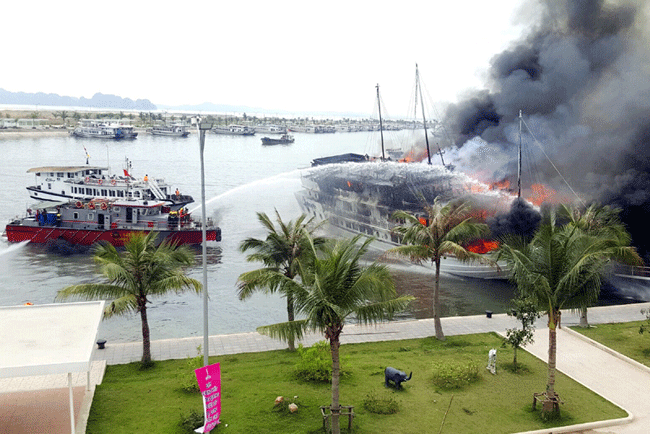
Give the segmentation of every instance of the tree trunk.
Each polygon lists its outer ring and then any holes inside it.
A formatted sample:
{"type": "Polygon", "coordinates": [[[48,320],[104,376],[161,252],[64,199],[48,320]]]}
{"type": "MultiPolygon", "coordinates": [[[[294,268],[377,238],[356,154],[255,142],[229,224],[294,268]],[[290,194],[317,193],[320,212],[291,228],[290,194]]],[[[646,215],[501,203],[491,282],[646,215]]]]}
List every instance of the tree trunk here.
{"type": "Polygon", "coordinates": [[[150,335],[150,332],[148,324],[145,301],[140,307],[140,311],[142,326],[143,348],[143,353],[141,362],[143,365],[147,365],[151,363],[150,335]]]}
{"type": "Polygon", "coordinates": [[[513,368],[516,373],[517,369],[517,347],[514,347],[513,350],[514,354],[513,363],[513,368]]]}
{"type": "Polygon", "coordinates": [[[587,307],[582,307],[580,310],[580,320],[579,325],[580,327],[589,328],[589,325],[587,317],[587,307]]]}
{"type": "MultiPolygon", "coordinates": [[[[294,313],[293,298],[291,294],[287,294],[286,299],[287,297],[287,307],[288,321],[294,321],[295,317],[294,313]]],[[[293,335],[292,333],[288,340],[288,349],[291,351],[295,351],[295,340],[293,335]]]]}
{"type": "Polygon", "coordinates": [[[339,353],[340,341],[339,343],[340,330],[334,330],[330,337],[330,345],[332,361],[332,388],[331,417],[332,434],[340,434],[340,407],[339,394],[340,372],[340,366],[339,353]]]}
{"type": "Polygon", "coordinates": [[[548,370],[548,381],[546,389],[546,398],[543,404],[542,415],[543,419],[550,419],[559,416],[559,404],[555,390],[556,360],[557,343],[556,338],[557,331],[556,327],[559,316],[559,311],[554,309],[549,312],[549,320],[548,324],[549,332],[548,370]]]}
{"type": "Polygon", "coordinates": [[[440,309],[441,311],[439,296],[440,274],[440,269],[441,261],[439,257],[435,259],[435,281],[433,297],[433,314],[435,331],[435,335],[438,340],[445,340],[445,337],[442,328],[440,317],[440,309]]]}

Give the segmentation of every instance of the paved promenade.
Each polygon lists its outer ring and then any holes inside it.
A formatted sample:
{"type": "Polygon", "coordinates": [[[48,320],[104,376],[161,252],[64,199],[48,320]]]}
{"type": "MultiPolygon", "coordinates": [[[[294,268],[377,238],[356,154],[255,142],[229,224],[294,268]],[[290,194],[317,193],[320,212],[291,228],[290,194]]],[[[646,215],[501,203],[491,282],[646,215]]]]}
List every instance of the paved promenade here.
{"type": "MultiPolygon", "coordinates": [[[[610,421],[606,424],[588,424],[578,427],[536,431],[542,433],[578,432],[583,433],[648,433],[650,424],[650,370],[568,330],[568,326],[577,325],[578,317],[570,312],[563,312],[562,319],[563,330],[558,331],[558,348],[557,369],[628,411],[630,415],[613,426],[610,421]]],[[[419,338],[433,336],[433,319],[425,319],[387,323],[376,326],[346,325],[341,338],[342,343],[352,343],[419,338]]],[[[272,350],[287,348],[286,344],[252,332],[209,337],[209,352],[210,356],[272,350]]],[[[518,321],[504,314],[500,314],[488,319],[486,315],[442,318],[442,327],[447,336],[489,332],[504,333],[506,329],[518,326],[518,321]]],[[[127,363],[140,360],[142,352],[142,342],[122,344],[107,342],[104,350],[95,350],[90,382],[93,390],[95,384],[100,384],[106,365],[127,363]]],[[[180,359],[196,356],[198,346],[203,344],[203,337],[179,339],[159,340],[151,341],[152,356],[155,360],[180,359]]],[[[641,309],[650,307],[650,303],[617,306],[589,308],[589,321],[591,325],[614,322],[622,322],[642,320],[641,309]]],[[[0,392],[13,392],[60,387],[67,387],[65,377],[50,376],[0,380],[0,392]]],[[[527,346],[526,350],[542,360],[547,361],[548,331],[544,317],[536,323],[535,344],[527,346]]],[[[93,394],[87,393],[91,397],[80,404],[77,432],[85,432],[85,424],[93,394]]],[[[320,335],[308,335],[301,342],[307,345],[325,339],[320,335]]],[[[72,382],[75,387],[85,386],[87,378],[84,374],[75,377],[72,382]]]]}

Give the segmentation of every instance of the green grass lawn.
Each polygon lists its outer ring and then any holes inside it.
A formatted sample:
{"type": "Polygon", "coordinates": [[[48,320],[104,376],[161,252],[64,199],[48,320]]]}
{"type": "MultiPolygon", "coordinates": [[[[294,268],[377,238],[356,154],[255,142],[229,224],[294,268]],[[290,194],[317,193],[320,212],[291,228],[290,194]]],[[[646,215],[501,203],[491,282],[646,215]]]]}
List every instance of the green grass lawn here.
{"type": "MultiPolygon", "coordinates": [[[[341,404],[355,406],[354,433],[438,433],[446,413],[443,433],[476,433],[479,426],[481,433],[503,433],[518,432],[606,419],[625,417],[625,412],[565,376],[558,374],[556,388],[564,402],[561,421],[546,424],[540,421],[538,412],[531,412],[532,394],[546,389],[547,365],[524,351],[518,351],[518,362],[525,367],[516,374],[511,372],[512,350],[499,347],[502,341],[495,333],[448,337],[444,343],[431,338],[373,343],[343,345],[341,349],[342,365],[348,373],[341,381],[341,404]],[[473,361],[479,368],[479,380],[458,390],[439,390],[432,381],[434,363],[462,364],[473,361]],[[383,371],[388,365],[413,374],[412,380],[404,383],[402,391],[384,387],[383,371]],[[368,395],[380,399],[393,399],[399,403],[398,413],[385,415],[370,413],[363,405],[368,395]],[[486,370],[490,348],[498,348],[497,376],[486,370]]],[[[331,390],[330,385],[303,382],[293,376],[293,370],[299,355],[282,350],[268,352],[212,357],[210,363],[220,362],[222,372],[222,406],[221,425],[213,432],[246,433],[321,433],[322,419],[319,406],[330,404],[331,390]],[[300,406],[296,413],[274,412],[274,401],[279,395],[300,406]]],[[[199,393],[183,392],[181,374],[188,371],[187,359],[157,362],[152,369],[140,370],[138,363],[108,366],[103,383],[97,387],[88,423],[87,434],[152,432],[159,433],[180,433],[178,422],[192,410],[202,413],[202,402],[199,393]]],[[[341,426],[346,429],[347,423],[342,418],[341,426]]]]}
{"type": "Polygon", "coordinates": [[[601,324],[587,328],[575,327],[571,327],[571,329],[584,335],[638,362],[650,367],[650,333],[640,334],[639,329],[642,324],[648,325],[647,320],[623,323],[601,324]]]}

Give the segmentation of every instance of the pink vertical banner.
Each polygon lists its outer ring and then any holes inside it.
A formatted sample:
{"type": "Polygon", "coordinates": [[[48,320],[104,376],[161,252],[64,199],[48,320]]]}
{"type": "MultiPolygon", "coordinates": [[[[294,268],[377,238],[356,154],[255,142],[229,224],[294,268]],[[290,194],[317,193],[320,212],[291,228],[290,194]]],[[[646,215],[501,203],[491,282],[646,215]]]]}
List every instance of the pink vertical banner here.
{"type": "Polygon", "coordinates": [[[218,425],[221,412],[221,382],[220,365],[217,363],[212,365],[206,366],[195,370],[195,373],[203,399],[204,409],[204,415],[205,419],[204,426],[194,430],[198,433],[206,433],[211,431],[218,425]]]}

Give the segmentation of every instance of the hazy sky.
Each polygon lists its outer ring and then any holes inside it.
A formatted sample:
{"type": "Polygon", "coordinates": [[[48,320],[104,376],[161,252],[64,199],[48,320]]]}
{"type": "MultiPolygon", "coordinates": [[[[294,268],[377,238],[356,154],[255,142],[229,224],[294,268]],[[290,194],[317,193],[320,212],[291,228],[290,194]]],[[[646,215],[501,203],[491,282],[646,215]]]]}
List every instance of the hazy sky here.
{"type": "Polygon", "coordinates": [[[198,104],[206,102],[302,112],[352,112],[372,114],[375,103],[375,84],[379,84],[385,111],[392,117],[408,116],[417,62],[425,89],[434,101],[454,101],[464,89],[483,87],[483,75],[492,56],[505,48],[522,33],[523,26],[518,25],[522,0],[453,0],[343,1],[223,0],[184,2],[138,1],[61,1],[9,1],[2,6],[0,87],[8,91],[41,92],[89,98],[98,92],[134,99],[148,99],[156,105],[198,104]]]}

